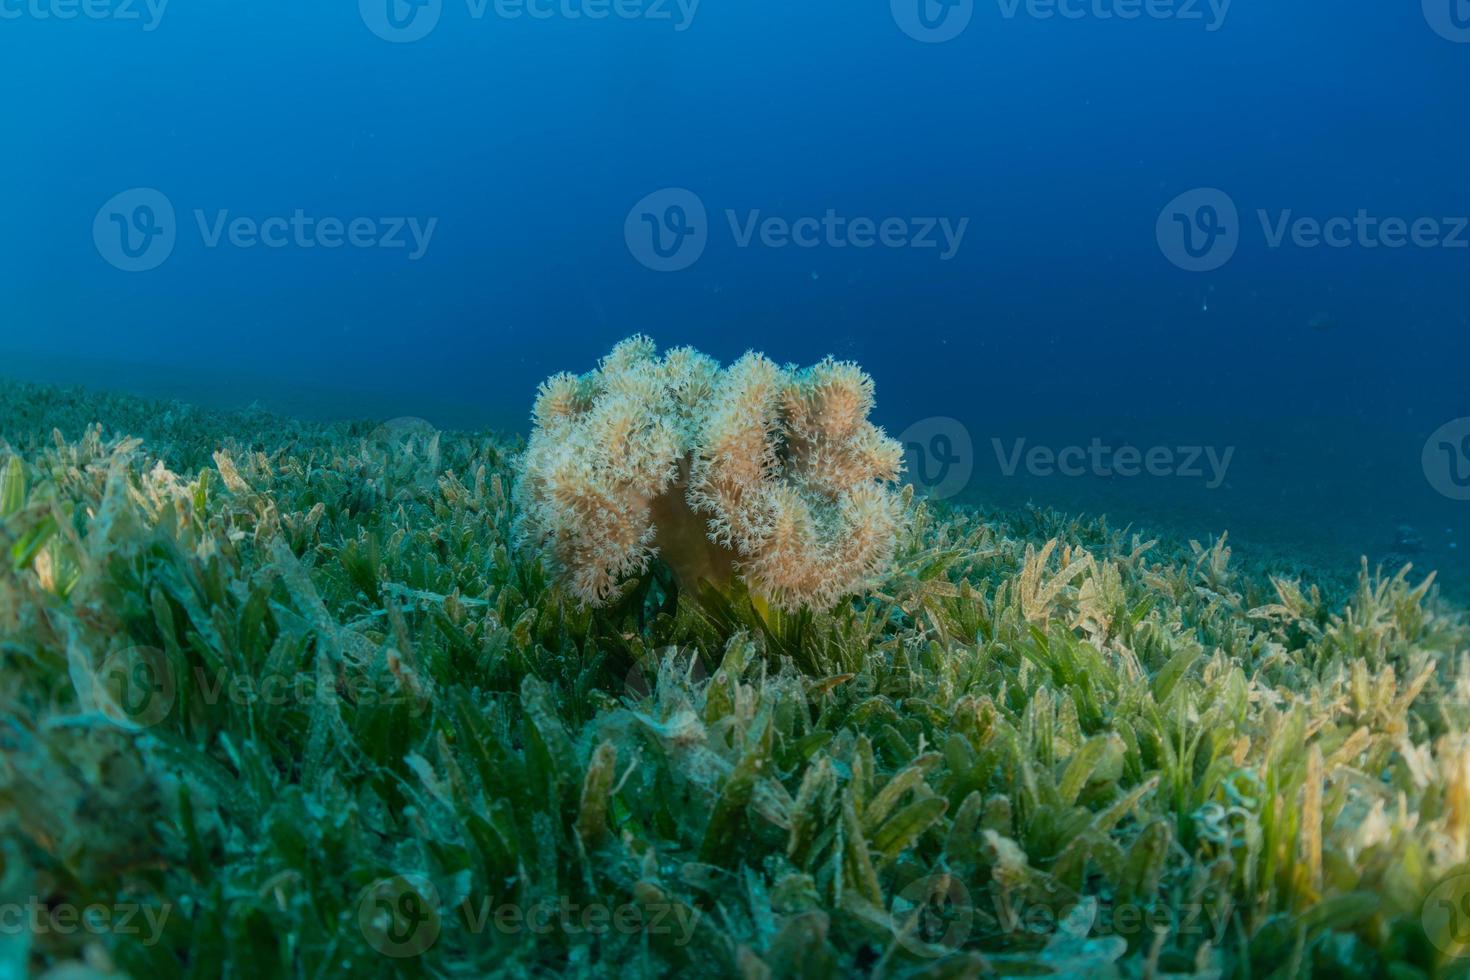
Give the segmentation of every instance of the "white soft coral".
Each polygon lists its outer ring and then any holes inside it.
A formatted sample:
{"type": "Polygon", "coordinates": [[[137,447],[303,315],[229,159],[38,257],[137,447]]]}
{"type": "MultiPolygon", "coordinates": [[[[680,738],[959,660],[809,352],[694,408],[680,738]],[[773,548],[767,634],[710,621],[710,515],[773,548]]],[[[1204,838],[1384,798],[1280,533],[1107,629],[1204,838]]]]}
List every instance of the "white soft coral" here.
{"type": "Polygon", "coordinates": [[[737,573],[754,595],[776,606],[824,608],[862,589],[889,564],[903,518],[903,507],[893,487],[901,469],[902,448],[866,419],[873,406],[873,381],[855,364],[829,360],[803,371],[780,367],[760,354],[748,353],[727,370],[692,348],[678,348],[659,358],[652,340],[639,336],[624,341],[588,376],[556,375],[541,386],[534,413],[535,424],[517,487],[521,541],[544,552],[575,595],[589,604],[604,604],[627,578],[643,573],[656,554],[664,560],[685,589],[696,590],[702,580],[723,587],[737,573]]]}

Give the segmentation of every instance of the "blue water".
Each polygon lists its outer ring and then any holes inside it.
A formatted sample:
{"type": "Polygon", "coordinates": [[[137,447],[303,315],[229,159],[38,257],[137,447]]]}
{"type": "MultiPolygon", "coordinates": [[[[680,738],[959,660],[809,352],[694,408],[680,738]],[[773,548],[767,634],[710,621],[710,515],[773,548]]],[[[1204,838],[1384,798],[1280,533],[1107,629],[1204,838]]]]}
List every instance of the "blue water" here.
{"type": "Polygon", "coordinates": [[[879,422],[915,438],[923,480],[938,481],[945,458],[970,470],[956,495],[979,502],[1043,503],[1283,548],[1341,563],[1402,553],[1453,575],[1470,544],[1470,501],[1456,499],[1470,454],[1454,425],[1424,454],[1432,432],[1470,414],[1470,192],[1465,95],[1470,85],[1470,3],[1088,0],[1057,5],[899,0],[513,2],[372,0],[326,3],[0,0],[4,213],[0,244],[0,372],[318,415],[417,415],[442,425],[524,427],[535,383],[557,369],[586,369],[618,339],[637,331],[729,359],[752,347],[800,364],[830,353],[862,362],[878,380],[879,422]],[[1224,475],[1123,475],[1089,461],[1075,477],[1027,464],[1005,472],[1018,439],[1057,455],[1072,446],[1168,450],[1175,471],[1193,448],[1232,454],[1224,475]],[[1321,244],[1297,220],[1353,217],[1417,227],[1417,240],[1390,248],[1381,233],[1337,223],[1339,248],[1321,244]],[[849,230],[782,245],[781,225],[829,215],[849,230]],[[268,222],[301,214],[311,233],[268,222]]]}

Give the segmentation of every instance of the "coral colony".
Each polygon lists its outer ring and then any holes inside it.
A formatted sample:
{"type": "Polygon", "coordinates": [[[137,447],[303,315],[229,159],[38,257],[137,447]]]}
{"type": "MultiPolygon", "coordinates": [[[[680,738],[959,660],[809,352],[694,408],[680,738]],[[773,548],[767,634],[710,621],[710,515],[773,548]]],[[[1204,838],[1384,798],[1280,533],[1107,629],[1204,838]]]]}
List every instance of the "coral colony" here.
{"type": "Polygon", "coordinates": [[[873,381],[854,364],[829,360],[802,371],[779,367],[761,354],[749,353],[727,369],[692,348],[675,349],[660,359],[652,341],[640,336],[621,342],[595,371],[580,377],[561,373],[541,385],[518,494],[523,540],[546,551],[576,596],[589,604],[604,604],[629,577],[643,573],[656,555],[669,566],[682,588],[697,595],[702,583],[723,587],[737,574],[756,598],[782,609],[825,608],[875,580],[893,555],[904,506],[893,486],[901,471],[903,448],[867,420],[873,405],[873,381]]]}

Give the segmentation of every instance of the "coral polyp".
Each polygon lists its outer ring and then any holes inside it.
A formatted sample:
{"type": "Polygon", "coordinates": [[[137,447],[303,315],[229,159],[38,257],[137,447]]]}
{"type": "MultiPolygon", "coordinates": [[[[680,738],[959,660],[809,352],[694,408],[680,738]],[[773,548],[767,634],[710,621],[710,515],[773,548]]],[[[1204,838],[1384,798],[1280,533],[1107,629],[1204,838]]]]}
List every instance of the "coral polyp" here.
{"type": "Polygon", "coordinates": [[[855,364],[828,359],[805,370],[779,366],[760,353],[747,353],[727,369],[690,347],[677,348],[660,357],[653,341],[637,335],[617,345],[596,370],[584,375],[559,374],[542,383],[534,410],[534,424],[516,493],[520,511],[519,538],[525,546],[542,551],[575,596],[589,605],[604,605],[628,579],[644,574],[657,557],[671,569],[681,589],[697,593],[705,583],[720,589],[739,577],[753,596],[779,608],[826,608],[867,586],[892,559],[905,508],[895,486],[902,468],[902,447],[868,419],[875,402],[873,380],[855,364]]]}

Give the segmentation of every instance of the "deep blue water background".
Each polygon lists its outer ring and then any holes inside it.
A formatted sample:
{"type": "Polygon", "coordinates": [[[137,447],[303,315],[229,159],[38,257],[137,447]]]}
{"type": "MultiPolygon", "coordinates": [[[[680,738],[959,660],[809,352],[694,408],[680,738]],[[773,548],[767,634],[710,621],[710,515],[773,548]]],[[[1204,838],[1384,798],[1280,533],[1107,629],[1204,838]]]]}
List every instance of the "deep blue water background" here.
{"type": "Polygon", "coordinates": [[[969,28],[947,43],[921,44],[900,30],[887,0],[702,0],[685,30],[673,19],[473,18],[465,0],[446,0],[437,28],[416,43],[389,44],[368,29],[356,2],[172,2],[151,31],[135,20],[38,17],[68,0],[0,0],[1,73],[0,373],[318,415],[424,416],[438,425],[524,427],[536,382],[558,369],[585,370],[618,339],[637,331],[729,359],[752,347],[800,364],[831,353],[861,361],[878,380],[879,420],[895,433],[934,415],[962,420],[975,445],[970,499],[1051,504],[1279,548],[1337,563],[1384,556],[1405,523],[1424,541],[1415,563],[1466,578],[1470,504],[1437,494],[1420,463],[1424,440],[1441,424],[1470,414],[1470,248],[1268,248],[1255,212],[1445,218],[1470,215],[1470,45],[1441,37],[1416,2],[1236,0],[1215,31],[1204,20],[1005,17],[997,0],[977,2],[969,28]],[[991,440],[1063,447],[1099,438],[1112,445],[1236,447],[1227,481],[1216,489],[1182,477],[1003,476],[991,440]],[[959,253],[944,262],[933,249],[737,248],[725,211],[769,215],[970,219],[959,253]],[[275,215],[438,219],[421,260],[400,249],[205,248],[193,211],[261,219],[275,215]],[[1210,273],[1179,270],[1161,251],[1154,224],[1171,198],[1197,187],[1219,187],[1240,207],[1242,240],[1233,259],[1210,273]],[[623,225],[636,201],[669,186],[691,189],[709,209],[709,247],[689,269],[656,273],[631,254],[623,225]],[[131,274],[108,264],[93,241],[93,220],[110,197],[137,187],[159,189],[177,210],[177,246],[158,269],[131,274]]]}

